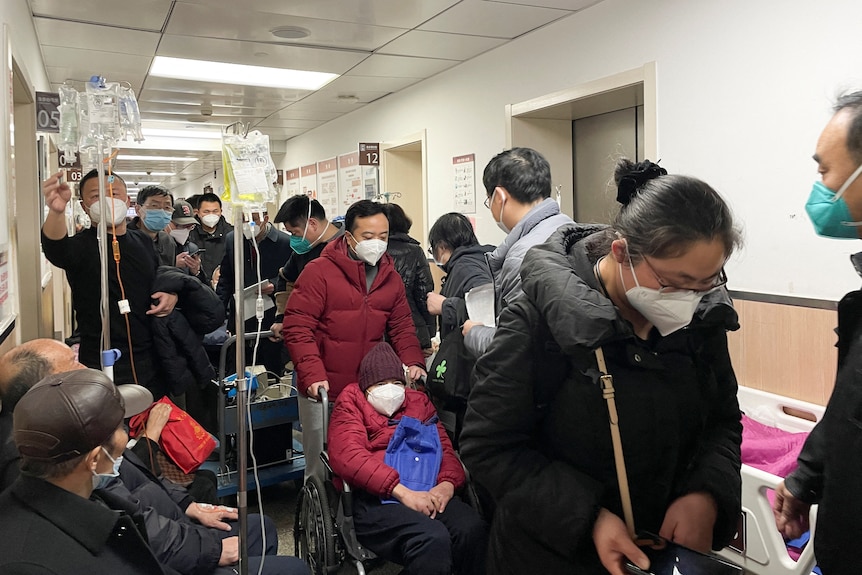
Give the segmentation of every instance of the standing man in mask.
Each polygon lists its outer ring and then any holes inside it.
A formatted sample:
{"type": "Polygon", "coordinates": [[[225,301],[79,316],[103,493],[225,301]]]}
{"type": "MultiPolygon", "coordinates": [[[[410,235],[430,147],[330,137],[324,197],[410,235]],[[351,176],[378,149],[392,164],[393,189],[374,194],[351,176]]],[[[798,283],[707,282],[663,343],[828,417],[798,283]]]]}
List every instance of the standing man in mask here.
{"type": "Polygon", "coordinates": [[[281,223],[291,235],[290,240],[293,253],[284,265],[279,271],[275,294],[276,302],[276,321],[271,327],[275,339],[280,340],[282,336],[284,308],[296,281],[305,266],[311,261],[319,257],[328,242],[343,235],[344,231],[340,223],[333,223],[327,220],[325,210],[319,202],[306,195],[297,195],[288,199],[283,203],[274,220],[276,224],[281,223]]]}
{"type": "Polygon", "coordinates": [[[389,229],[389,223],[382,204],[361,199],[347,210],[343,235],[327,244],[320,257],[308,263],[297,280],[285,310],[283,336],[297,373],[297,386],[300,392],[300,416],[303,427],[307,475],[316,474],[318,466],[315,446],[322,446],[322,439],[312,435],[322,430],[320,409],[312,409],[308,398],[319,398],[319,388],[326,389],[333,400],[349,383],[356,381],[361,361],[374,346],[386,338],[408,370],[409,378],[416,380],[425,375],[425,361],[415,330],[403,283],[386,251],[389,229]]]}
{"type": "MultiPolygon", "coordinates": [[[[808,529],[809,508],[813,504],[819,504],[816,535],[814,539],[815,555],[824,575],[858,574],[859,559],[856,545],[862,504],[862,494],[857,485],[862,473],[862,429],[858,423],[862,406],[862,291],[852,291],[838,303],[838,370],[834,389],[823,418],[810,434],[798,459],[798,468],[777,487],[773,508],[778,529],[785,537],[796,538],[808,529]]],[[[820,135],[814,156],[821,178],[814,186],[805,208],[818,235],[859,240],[862,217],[862,91],[840,96],[834,108],[835,113],[820,135]]],[[[862,268],[862,253],[857,253],[850,258],[858,272],[862,268]]]]}
{"type": "MultiPolygon", "coordinates": [[[[275,319],[274,293],[278,270],[291,255],[290,236],[286,233],[279,230],[270,223],[267,212],[253,212],[250,222],[244,224],[243,236],[244,288],[263,282],[260,291],[262,298],[274,304],[264,311],[263,320],[259,323],[255,315],[246,316],[245,333],[269,330],[275,319]]],[[[234,273],[234,229],[226,237],[226,251],[220,266],[221,271],[217,285],[216,292],[228,310],[228,329],[233,330],[237,305],[234,301],[235,280],[234,273]]],[[[283,345],[279,342],[270,341],[267,336],[261,336],[258,347],[257,359],[270,371],[280,376],[284,369],[283,345]]],[[[253,347],[247,345],[246,364],[251,365],[253,347]]],[[[243,313],[242,306],[239,306],[239,313],[243,313]]]]}
{"type": "Polygon", "coordinates": [[[54,265],[65,270],[71,290],[81,336],[79,360],[88,367],[99,368],[102,330],[100,315],[101,292],[100,287],[101,268],[96,225],[104,216],[107,221],[108,254],[112,253],[111,245],[115,240],[119,256],[118,266],[110,258],[107,266],[111,345],[123,354],[113,368],[116,383],[138,383],[150,389],[155,398],[166,394],[164,383],[158,375],[158,365],[153,356],[152,317],[165,317],[173,311],[178,299],[177,294],[158,290],[157,275],[158,260],[150,237],[143,231],[126,229],[126,219],[129,203],[125,183],[118,175],[106,176],[107,205],[109,213],[103,216],[100,206],[98,171],[93,169],[83,177],[79,185],[81,204],[94,225],[71,237],[67,237],[65,209],[71,198],[71,188],[55,174],[42,184],[45,203],[49,210],[42,228],[42,245],[46,258],[54,265]],[[128,300],[130,312],[122,315],[118,303],[123,300],[128,300]]]}
{"type": "Polygon", "coordinates": [[[171,222],[173,211],[171,196],[166,189],[158,185],[151,185],[143,188],[137,195],[135,210],[137,215],[129,224],[129,229],[137,229],[143,231],[152,238],[155,249],[159,257],[160,265],[175,266],[175,242],[164,230],[171,222]]]}
{"type": "Polygon", "coordinates": [[[215,279],[213,275],[221,263],[225,253],[227,234],[234,229],[225,219],[222,213],[222,200],[215,194],[210,192],[201,195],[199,199],[196,214],[200,224],[191,231],[190,238],[203,252],[201,259],[203,271],[207,278],[215,279]]]}
{"type": "MultiPolygon", "coordinates": [[[[486,255],[494,281],[497,315],[522,294],[520,272],[521,264],[527,251],[532,247],[546,241],[561,225],[573,223],[572,219],[560,212],[559,205],[551,197],[551,178],[550,165],[541,154],[531,148],[514,148],[500,153],[489,162],[483,173],[483,181],[487,195],[485,204],[500,229],[507,235],[503,242],[491,253],[486,255]]],[[[463,328],[465,346],[477,357],[484,352],[495,333],[495,326],[486,326],[467,320],[463,328]]]]}

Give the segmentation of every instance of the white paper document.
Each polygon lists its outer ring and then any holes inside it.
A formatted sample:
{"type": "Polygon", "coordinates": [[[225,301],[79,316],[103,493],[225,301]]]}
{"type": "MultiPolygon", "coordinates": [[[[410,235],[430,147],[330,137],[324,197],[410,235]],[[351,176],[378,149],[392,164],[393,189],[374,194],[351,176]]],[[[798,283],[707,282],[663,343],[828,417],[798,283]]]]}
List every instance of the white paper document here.
{"type": "Polygon", "coordinates": [[[487,326],[494,327],[496,322],[495,305],[495,293],[493,283],[478,286],[469,291],[465,296],[465,301],[469,319],[487,326]]]}
{"type": "MultiPolygon", "coordinates": [[[[258,292],[258,285],[262,288],[266,285],[270,283],[269,280],[264,280],[258,284],[254,284],[243,289],[243,319],[248,320],[256,317],[256,304],[258,292]]],[[[264,312],[275,305],[270,296],[264,294],[262,297],[264,312]]]]}

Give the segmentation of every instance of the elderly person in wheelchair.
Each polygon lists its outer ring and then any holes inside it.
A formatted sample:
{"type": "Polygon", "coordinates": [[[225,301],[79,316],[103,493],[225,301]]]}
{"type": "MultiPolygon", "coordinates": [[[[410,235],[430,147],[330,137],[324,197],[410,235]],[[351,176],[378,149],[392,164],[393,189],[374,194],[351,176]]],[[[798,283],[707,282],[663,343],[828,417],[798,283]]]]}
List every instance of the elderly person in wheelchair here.
{"type": "Polygon", "coordinates": [[[354,489],[353,516],[358,541],[379,556],[405,567],[405,572],[414,575],[483,574],[484,569],[488,527],[476,511],[454,495],[466,483],[464,470],[442,425],[438,422],[435,409],[424,393],[407,387],[403,364],[388,343],[380,343],[369,352],[361,363],[358,383],[348,385],[339,396],[333,411],[329,428],[329,458],[333,472],[354,489]]]}

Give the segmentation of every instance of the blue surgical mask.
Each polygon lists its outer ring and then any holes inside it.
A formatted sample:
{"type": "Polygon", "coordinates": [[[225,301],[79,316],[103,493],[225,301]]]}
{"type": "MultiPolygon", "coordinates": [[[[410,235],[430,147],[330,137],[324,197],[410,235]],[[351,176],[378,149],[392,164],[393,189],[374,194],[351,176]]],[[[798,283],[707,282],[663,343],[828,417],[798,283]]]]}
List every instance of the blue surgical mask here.
{"type": "Polygon", "coordinates": [[[290,236],[290,245],[293,251],[298,254],[302,255],[308,253],[312,248],[311,243],[304,237],[290,236]]]}
{"type": "Polygon", "coordinates": [[[822,236],[835,238],[858,239],[857,226],[862,226],[862,222],[853,222],[848,205],[842,196],[849,186],[855,181],[862,171],[861,164],[852,175],[848,178],[837,192],[828,188],[820,181],[815,182],[806,204],[805,208],[817,234],[822,236]]]}
{"type": "Polygon", "coordinates": [[[150,209],[144,208],[145,210],[143,221],[146,228],[154,232],[161,231],[170,223],[172,216],[172,212],[167,212],[160,209],[150,209]]]}
{"type": "Polygon", "coordinates": [[[112,479],[118,477],[120,466],[123,460],[123,456],[122,455],[114,459],[103,446],[102,450],[112,463],[112,471],[109,473],[96,473],[94,469],[92,480],[94,490],[103,489],[109,484],[112,479]]]}

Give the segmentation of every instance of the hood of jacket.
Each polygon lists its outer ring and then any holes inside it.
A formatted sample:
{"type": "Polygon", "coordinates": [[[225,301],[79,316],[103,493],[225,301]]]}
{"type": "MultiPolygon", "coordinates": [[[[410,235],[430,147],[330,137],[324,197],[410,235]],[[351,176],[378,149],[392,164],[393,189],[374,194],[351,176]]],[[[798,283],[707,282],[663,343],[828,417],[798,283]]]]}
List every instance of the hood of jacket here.
{"type": "Polygon", "coordinates": [[[419,241],[409,236],[408,234],[399,232],[389,233],[389,242],[395,241],[396,242],[402,242],[411,244],[416,245],[420,245],[419,241]]]}
{"type": "Polygon", "coordinates": [[[501,268],[511,247],[531,231],[540,223],[544,220],[561,213],[559,206],[556,201],[550,198],[546,198],[530,210],[507,235],[503,242],[492,252],[486,256],[492,271],[495,275],[497,270],[501,268]]]}
{"type": "MultiPolygon", "coordinates": [[[[541,313],[557,343],[567,353],[585,347],[592,349],[610,340],[632,337],[633,333],[630,323],[619,314],[613,302],[602,294],[593,270],[596,260],[588,255],[585,239],[606,230],[609,226],[577,223],[563,226],[550,236],[548,241],[533,248],[525,257],[521,269],[522,287],[525,295],[541,313]]],[[[732,330],[739,329],[738,318],[726,289],[722,288],[704,295],[689,327],[684,329],[700,328],[732,330]]]]}
{"type": "Polygon", "coordinates": [[[460,261],[473,260],[477,265],[486,266],[486,254],[494,251],[496,247],[489,245],[478,245],[464,246],[456,248],[452,253],[447,263],[440,267],[446,274],[450,274],[455,262],[460,261]]]}
{"type": "MultiPolygon", "coordinates": [[[[331,261],[344,275],[351,284],[362,293],[366,293],[366,274],[364,261],[352,258],[350,254],[346,235],[341,235],[330,240],[321,253],[321,257],[331,261]]],[[[378,272],[371,287],[373,290],[385,276],[385,271],[393,266],[393,261],[389,253],[384,253],[378,263],[378,272]]]]}

